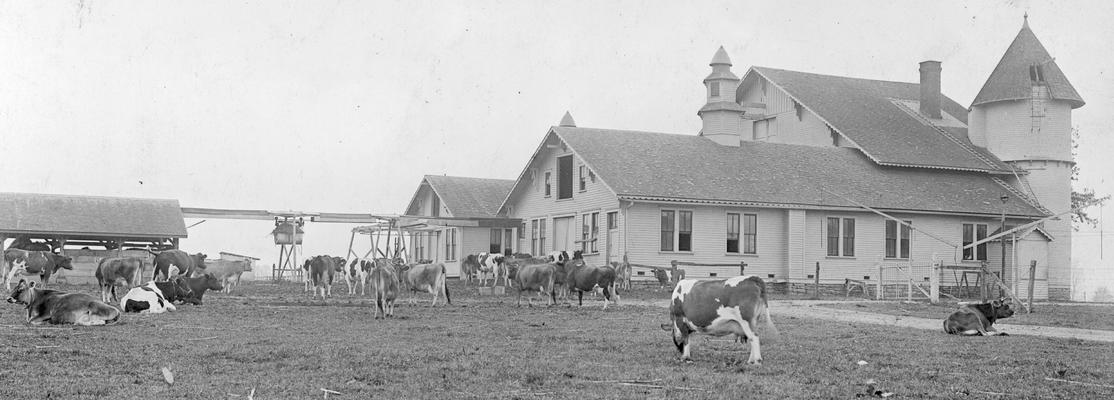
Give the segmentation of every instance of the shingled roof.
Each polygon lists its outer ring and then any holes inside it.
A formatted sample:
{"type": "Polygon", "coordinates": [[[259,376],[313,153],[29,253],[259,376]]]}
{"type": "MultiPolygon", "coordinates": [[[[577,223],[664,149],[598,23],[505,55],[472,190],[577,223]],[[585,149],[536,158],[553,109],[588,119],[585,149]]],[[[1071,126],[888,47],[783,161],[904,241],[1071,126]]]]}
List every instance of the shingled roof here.
{"type": "MultiPolygon", "coordinates": [[[[447,176],[426,175],[423,179],[439,197],[441,202],[449,211],[453,217],[462,218],[495,218],[502,202],[515,184],[515,180],[499,179],[491,179],[447,176]]],[[[412,199],[411,206],[415,203],[412,199]]]]}
{"type": "Polygon", "coordinates": [[[1040,65],[1044,79],[1043,84],[1048,87],[1050,98],[1068,101],[1073,109],[1083,106],[1084,102],[1050,55],[1029,27],[1027,20],[972,103],[972,107],[987,103],[1006,100],[1030,100],[1033,83],[1030,74],[1030,66],[1040,65]]]}
{"type": "Polygon", "coordinates": [[[185,238],[187,234],[178,200],[150,199],[23,193],[0,193],[0,232],[8,234],[49,234],[114,238],[185,238]]]}
{"type": "MultiPolygon", "coordinates": [[[[970,143],[965,128],[938,128],[919,115],[915,107],[910,109],[901,102],[919,102],[919,84],[833,76],[776,69],[755,66],[744,76],[744,82],[756,74],[782,89],[799,104],[815,113],[831,127],[861,149],[869,158],[882,165],[919,167],[1003,173],[1010,172],[1007,166],[991,153],[970,143]]],[[[967,110],[952,99],[942,95],[941,109],[963,125],[967,124],[967,110]]]]}
{"type": "MultiPolygon", "coordinates": [[[[809,146],[745,141],[738,147],[720,145],[701,136],[553,126],[551,133],[567,144],[619,198],[629,199],[767,205],[794,207],[856,207],[832,193],[837,193],[869,206],[881,209],[998,215],[1003,207],[997,200],[1006,190],[984,173],[879,166],[854,148],[809,146]]],[[[1009,215],[1044,216],[1043,212],[1021,201],[1011,201],[1005,210],[1009,215]]]]}

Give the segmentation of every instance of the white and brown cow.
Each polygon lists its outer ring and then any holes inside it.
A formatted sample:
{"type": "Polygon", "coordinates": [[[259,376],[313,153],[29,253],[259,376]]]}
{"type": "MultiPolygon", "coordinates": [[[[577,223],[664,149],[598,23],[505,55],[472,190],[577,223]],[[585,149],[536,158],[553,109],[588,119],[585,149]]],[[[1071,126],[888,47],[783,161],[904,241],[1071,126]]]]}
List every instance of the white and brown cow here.
{"type": "MultiPolygon", "coordinates": [[[[394,304],[399,294],[399,279],[394,267],[387,259],[380,259],[373,263],[370,271],[367,276],[372,286],[373,297],[375,298],[376,308],[374,312],[374,318],[379,320],[379,313],[383,312],[383,318],[393,316],[394,304]]],[[[366,260],[360,260],[364,262],[369,262],[366,260]]]]}
{"type": "MultiPolygon", "coordinates": [[[[409,266],[402,266],[400,273],[400,281],[412,292],[426,292],[434,295],[431,306],[435,305],[439,294],[443,293],[447,304],[451,304],[451,300],[449,291],[446,282],[447,273],[444,265],[440,263],[434,264],[420,264],[409,266]]],[[[413,304],[414,296],[409,296],[409,302],[413,304]]]]}
{"type": "Polygon", "coordinates": [[[147,285],[131,288],[120,300],[120,309],[127,313],[129,312],[157,314],[176,310],[175,305],[166,298],[154,281],[150,281],[147,285]]]}
{"type": "MultiPolygon", "coordinates": [[[[306,260],[303,268],[307,270],[309,274],[309,280],[312,284],[314,288],[313,297],[316,298],[319,292],[323,300],[331,295],[331,288],[335,274],[338,270],[335,258],[325,255],[320,255],[306,260]]],[[[341,273],[343,270],[343,263],[339,268],[341,273]]]]}
{"type": "Polygon", "coordinates": [[[112,324],[118,321],[121,312],[116,308],[96,299],[92,296],[84,293],[70,293],[54,290],[43,289],[36,286],[36,282],[28,282],[21,279],[8,298],[7,302],[26,305],[27,315],[27,323],[31,325],[39,325],[44,323],[59,324],[98,325],[112,324]]]}
{"type": "Polygon", "coordinates": [[[1009,336],[1005,333],[997,331],[992,325],[996,320],[1010,317],[1015,313],[1010,307],[1007,299],[1003,298],[986,303],[968,304],[961,307],[946,318],[943,324],[945,333],[969,336],[991,336],[996,335],[1009,336]]]}
{"type": "Polygon", "coordinates": [[[114,301],[120,298],[117,294],[117,286],[122,286],[127,289],[137,286],[141,280],[144,269],[144,263],[142,259],[137,257],[109,257],[101,260],[98,265],[95,275],[101,291],[101,300],[106,303],[114,301]]]}
{"type": "Polygon", "coordinates": [[[750,344],[749,364],[760,364],[762,360],[759,337],[756,333],[758,318],[763,315],[772,332],[777,331],[769,317],[766,286],[762,279],[754,276],[739,276],[728,279],[706,280],[686,279],[679,282],[673,292],[670,310],[671,323],[660,325],[663,330],[672,331],[673,341],[683,360],[691,360],[691,334],[698,333],[714,336],[732,335],[750,344]]]}
{"type": "Polygon", "coordinates": [[[7,269],[5,276],[5,287],[11,291],[11,283],[16,275],[31,276],[39,276],[43,287],[48,283],[51,276],[59,269],[73,269],[71,257],[59,255],[46,251],[30,251],[18,249],[6,249],[4,253],[4,265],[7,269]]]}
{"type": "MultiPolygon", "coordinates": [[[[366,295],[366,288],[371,278],[371,273],[376,267],[377,261],[364,258],[357,258],[352,260],[345,275],[349,290],[350,295],[356,294],[356,287],[359,286],[361,295],[366,295]]],[[[382,259],[377,262],[382,263],[387,262],[387,259],[382,259]]]]}
{"type": "Polygon", "coordinates": [[[506,260],[504,254],[482,252],[477,254],[471,254],[465,257],[461,264],[461,275],[466,278],[466,282],[471,282],[474,277],[479,280],[481,286],[485,286],[489,275],[493,277],[492,287],[496,285],[501,276],[504,280],[504,287],[508,284],[508,278],[506,272],[506,260]]]}

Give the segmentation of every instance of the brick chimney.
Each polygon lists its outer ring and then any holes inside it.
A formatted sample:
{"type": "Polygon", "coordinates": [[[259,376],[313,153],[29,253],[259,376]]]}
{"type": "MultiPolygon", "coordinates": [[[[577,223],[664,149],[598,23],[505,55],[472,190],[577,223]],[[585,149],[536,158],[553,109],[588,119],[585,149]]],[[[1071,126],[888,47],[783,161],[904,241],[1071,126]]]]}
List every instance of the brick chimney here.
{"type": "Polygon", "coordinates": [[[921,114],[934,119],[941,119],[941,61],[924,61],[919,64],[920,80],[920,96],[919,107],[921,114]]]}

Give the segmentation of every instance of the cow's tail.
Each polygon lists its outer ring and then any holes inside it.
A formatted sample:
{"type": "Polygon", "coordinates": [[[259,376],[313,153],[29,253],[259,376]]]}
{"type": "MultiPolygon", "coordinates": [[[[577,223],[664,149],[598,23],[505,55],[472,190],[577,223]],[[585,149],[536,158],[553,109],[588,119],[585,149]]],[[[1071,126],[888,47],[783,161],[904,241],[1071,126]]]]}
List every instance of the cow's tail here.
{"type": "Polygon", "coordinates": [[[777,328],[770,317],[768,299],[768,292],[764,281],[758,280],[760,291],[760,299],[756,311],[756,319],[760,316],[765,322],[765,331],[761,336],[764,343],[774,343],[779,340],[780,334],[777,328]]]}
{"type": "Polygon", "coordinates": [[[442,264],[440,273],[437,279],[438,281],[438,286],[443,290],[446,300],[447,304],[451,305],[451,300],[449,290],[447,283],[447,271],[446,267],[442,264]]]}

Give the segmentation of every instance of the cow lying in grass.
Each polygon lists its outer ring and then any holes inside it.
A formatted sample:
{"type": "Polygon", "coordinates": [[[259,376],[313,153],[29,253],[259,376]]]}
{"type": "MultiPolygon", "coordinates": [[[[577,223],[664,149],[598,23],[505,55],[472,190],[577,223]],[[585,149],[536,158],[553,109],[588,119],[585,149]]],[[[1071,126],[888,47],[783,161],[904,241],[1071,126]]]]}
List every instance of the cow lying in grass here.
{"type": "Polygon", "coordinates": [[[171,311],[175,311],[176,307],[169,301],[165,297],[154,281],[150,281],[147,285],[133,288],[120,299],[120,309],[125,312],[148,313],[156,314],[171,311]]]}
{"type": "Polygon", "coordinates": [[[986,303],[968,304],[962,306],[948,317],[943,323],[944,331],[949,334],[955,334],[967,336],[989,336],[996,335],[1009,336],[1005,333],[997,331],[992,325],[998,319],[1007,318],[1015,314],[1005,299],[999,299],[986,303]]]}
{"type": "Polygon", "coordinates": [[[193,298],[193,293],[186,279],[180,276],[176,276],[167,281],[156,281],[148,282],[154,284],[160,291],[166,300],[172,303],[179,302],[195,304],[200,304],[199,301],[193,298]]]}
{"type": "Polygon", "coordinates": [[[187,302],[198,305],[202,305],[202,298],[207,290],[211,290],[218,291],[222,290],[223,286],[220,280],[210,274],[207,273],[200,276],[186,279],[187,284],[190,290],[190,295],[184,300],[187,302]]]}
{"type": "Polygon", "coordinates": [[[40,325],[47,322],[54,324],[100,325],[111,324],[118,321],[120,314],[118,309],[84,293],[73,293],[37,288],[35,282],[28,282],[21,279],[6,301],[10,303],[26,305],[27,313],[27,323],[31,325],[40,325]]]}

